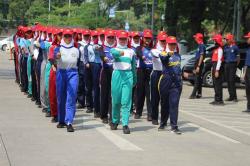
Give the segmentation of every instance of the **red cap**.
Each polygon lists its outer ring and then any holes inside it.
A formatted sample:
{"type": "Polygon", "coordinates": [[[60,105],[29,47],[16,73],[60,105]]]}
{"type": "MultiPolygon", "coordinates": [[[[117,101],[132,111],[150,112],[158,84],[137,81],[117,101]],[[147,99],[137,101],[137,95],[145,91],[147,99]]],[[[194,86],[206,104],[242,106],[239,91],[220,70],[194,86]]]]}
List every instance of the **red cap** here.
{"type": "Polygon", "coordinates": [[[213,40],[218,44],[221,46],[223,46],[223,43],[221,34],[217,34],[213,36],[212,39],[213,40]]]}
{"type": "Polygon", "coordinates": [[[166,40],[167,39],[167,35],[166,32],[162,31],[160,31],[157,36],[157,39],[160,40],[166,40]]]}
{"type": "Polygon", "coordinates": [[[98,32],[99,35],[105,35],[105,29],[99,29],[98,32]]]}
{"type": "Polygon", "coordinates": [[[115,32],[112,30],[106,30],[105,35],[106,37],[113,36],[114,37],[115,36],[115,32]]]}
{"type": "Polygon", "coordinates": [[[121,30],[117,32],[117,38],[128,38],[128,32],[124,31],[125,30],[121,30]]]}
{"type": "Polygon", "coordinates": [[[97,30],[92,30],[91,32],[91,36],[98,36],[99,34],[97,30]]]}
{"type": "Polygon", "coordinates": [[[67,28],[63,30],[63,35],[72,35],[73,34],[73,30],[68,28],[67,28]]]}
{"type": "Polygon", "coordinates": [[[194,38],[199,39],[203,39],[203,34],[201,33],[195,33],[197,34],[193,35],[194,38]]]}
{"type": "Polygon", "coordinates": [[[29,31],[32,31],[32,28],[30,27],[25,27],[23,28],[23,32],[25,32],[25,33],[29,31]]]}
{"type": "Polygon", "coordinates": [[[131,37],[137,37],[135,36],[140,37],[140,33],[137,31],[132,31],[131,33],[131,37]]]}
{"type": "Polygon", "coordinates": [[[232,40],[230,41],[234,40],[234,35],[233,35],[230,33],[226,35],[225,38],[227,40],[232,40]]]}
{"type": "Polygon", "coordinates": [[[153,36],[152,31],[149,29],[145,29],[143,32],[143,37],[148,38],[152,38],[153,36]]]}
{"type": "Polygon", "coordinates": [[[86,29],[82,31],[82,34],[85,35],[91,35],[91,31],[88,29],[86,29]]]}
{"type": "Polygon", "coordinates": [[[250,32],[249,32],[243,37],[246,38],[250,38],[250,32]]]}
{"type": "Polygon", "coordinates": [[[168,44],[177,44],[177,42],[176,37],[172,36],[169,36],[169,38],[168,36],[166,40],[168,44]]]}
{"type": "Polygon", "coordinates": [[[77,28],[72,28],[72,32],[75,33],[77,33],[77,28]]]}

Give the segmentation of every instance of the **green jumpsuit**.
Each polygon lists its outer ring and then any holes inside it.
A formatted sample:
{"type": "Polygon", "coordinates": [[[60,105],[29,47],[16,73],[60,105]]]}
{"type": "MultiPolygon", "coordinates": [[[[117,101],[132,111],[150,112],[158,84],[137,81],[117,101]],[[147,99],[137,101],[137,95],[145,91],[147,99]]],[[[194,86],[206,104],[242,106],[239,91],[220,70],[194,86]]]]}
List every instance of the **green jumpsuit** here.
{"type": "Polygon", "coordinates": [[[111,55],[112,53],[114,59],[113,64],[114,72],[113,70],[111,84],[112,106],[112,123],[117,124],[121,123],[120,122],[120,111],[122,115],[122,125],[124,126],[128,126],[129,120],[130,112],[132,101],[132,89],[133,87],[136,83],[136,64],[134,55],[135,55],[134,51],[132,49],[126,48],[120,49],[122,48],[113,48],[115,49],[111,49],[111,55]],[[124,55],[121,55],[120,51],[124,51],[124,55]]]}

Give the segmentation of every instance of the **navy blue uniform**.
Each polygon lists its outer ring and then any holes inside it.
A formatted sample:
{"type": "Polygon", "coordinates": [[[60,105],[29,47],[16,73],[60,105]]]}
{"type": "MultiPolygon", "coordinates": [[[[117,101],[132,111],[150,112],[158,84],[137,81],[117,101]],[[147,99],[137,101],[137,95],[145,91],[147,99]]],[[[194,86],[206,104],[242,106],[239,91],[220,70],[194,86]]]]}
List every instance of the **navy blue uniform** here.
{"type": "Polygon", "coordinates": [[[111,114],[112,116],[111,109],[112,111],[111,98],[111,81],[113,69],[113,57],[110,51],[112,48],[113,47],[104,46],[101,55],[102,60],[103,60],[101,73],[100,76],[100,80],[101,98],[100,117],[102,119],[108,119],[108,112],[109,114],[109,121],[111,122],[112,119],[111,114]],[[105,58],[106,60],[106,61],[104,60],[105,58]]]}
{"type": "Polygon", "coordinates": [[[151,48],[147,47],[137,47],[136,52],[136,54],[139,60],[139,66],[137,70],[137,77],[136,96],[136,115],[141,116],[142,116],[143,108],[145,99],[146,97],[147,111],[148,119],[151,119],[152,109],[151,110],[150,93],[150,87],[149,83],[150,81],[150,77],[153,67],[152,61],[152,57],[151,48]],[[142,58],[144,55],[145,59],[142,58]]]}
{"type": "Polygon", "coordinates": [[[201,97],[202,93],[202,72],[204,64],[203,61],[199,66],[199,61],[201,57],[201,56],[205,57],[206,53],[206,48],[204,44],[200,44],[199,43],[198,48],[196,52],[196,57],[195,55],[196,60],[194,68],[195,71],[198,66],[200,68],[198,73],[195,73],[195,81],[193,91],[191,95],[191,97],[195,97],[197,96],[201,97]]]}
{"type": "Polygon", "coordinates": [[[225,76],[228,84],[228,88],[229,96],[230,96],[228,100],[233,100],[237,99],[237,97],[235,83],[236,76],[237,64],[239,52],[239,49],[237,45],[232,45],[230,46],[228,45],[224,47],[224,52],[225,70],[225,76]]]}
{"type": "MultiPolygon", "coordinates": [[[[163,68],[162,75],[159,82],[159,86],[158,87],[161,99],[161,106],[164,112],[165,111],[170,117],[170,124],[172,129],[174,129],[178,128],[177,124],[178,118],[178,113],[180,96],[182,91],[182,87],[181,70],[180,65],[181,57],[178,53],[174,53],[172,56],[168,55],[164,56],[160,55],[161,62],[162,60],[163,68]]],[[[168,117],[167,117],[165,122],[161,122],[161,124],[166,124],[168,119],[168,117]]]]}

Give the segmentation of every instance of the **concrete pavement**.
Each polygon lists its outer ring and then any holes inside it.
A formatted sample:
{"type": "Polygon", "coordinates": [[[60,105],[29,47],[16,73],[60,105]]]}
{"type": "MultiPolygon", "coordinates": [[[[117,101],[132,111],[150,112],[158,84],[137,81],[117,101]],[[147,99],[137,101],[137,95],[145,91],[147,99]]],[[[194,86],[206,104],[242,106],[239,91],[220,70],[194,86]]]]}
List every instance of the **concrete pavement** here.
{"type": "MultiPolygon", "coordinates": [[[[208,104],[212,99],[213,93],[213,89],[209,88],[205,88],[203,94],[204,98],[195,100],[187,99],[191,91],[192,87],[184,85],[180,108],[180,115],[179,124],[183,134],[179,136],[169,132],[169,130],[158,132],[157,127],[146,121],[146,116],[139,120],[131,119],[130,127],[131,131],[131,135],[122,135],[121,125],[117,131],[110,131],[108,126],[102,124],[100,120],[94,119],[92,114],[85,113],[85,110],[78,110],[74,124],[76,131],[73,133],[67,133],[65,129],[58,129],[50,121],[33,102],[20,92],[18,85],[14,81],[14,74],[13,61],[8,60],[9,57],[4,53],[0,52],[0,146],[0,166],[68,166],[80,166],[84,165],[89,166],[121,166],[126,165],[161,166],[165,165],[172,166],[209,166],[213,165],[220,166],[249,166],[250,162],[250,115],[240,112],[246,107],[246,101],[243,88],[238,90],[238,96],[240,101],[237,103],[228,102],[225,106],[212,106],[208,104]]],[[[228,96],[225,88],[224,90],[225,98],[228,96]]]]}

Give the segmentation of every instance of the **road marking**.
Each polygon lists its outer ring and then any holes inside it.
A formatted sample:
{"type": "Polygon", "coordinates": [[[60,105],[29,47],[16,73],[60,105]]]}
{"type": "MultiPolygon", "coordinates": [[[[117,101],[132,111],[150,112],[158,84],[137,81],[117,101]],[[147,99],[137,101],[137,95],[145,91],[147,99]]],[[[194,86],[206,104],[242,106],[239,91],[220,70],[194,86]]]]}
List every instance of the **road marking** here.
{"type": "Polygon", "coordinates": [[[195,124],[191,123],[187,123],[188,125],[199,128],[201,130],[210,134],[226,140],[233,143],[242,143],[238,141],[230,138],[221,134],[218,133],[205,128],[195,124]]]}
{"type": "Polygon", "coordinates": [[[234,131],[245,135],[250,136],[250,133],[248,132],[246,132],[242,130],[234,128],[231,127],[220,123],[209,119],[203,117],[198,115],[196,115],[192,113],[185,111],[181,110],[179,111],[185,114],[188,114],[189,115],[203,120],[214,124],[218,126],[220,126],[234,131]]]}
{"type": "Polygon", "coordinates": [[[249,119],[250,115],[241,114],[234,112],[236,113],[224,112],[219,112],[211,111],[207,112],[203,111],[195,111],[191,110],[193,111],[186,111],[188,112],[202,114],[215,115],[224,116],[233,117],[237,116],[235,117],[240,117],[249,119]]]}
{"type": "Polygon", "coordinates": [[[129,141],[120,136],[116,134],[110,130],[108,128],[108,124],[107,126],[100,122],[96,120],[88,121],[89,122],[84,122],[84,120],[89,120],[93,118],[91,117],[87,117],[83,116],[83,125],[89,124],[94,125],[101,125],[101,127],[96,127],[95,129],[111,142],[115,145],[120,149],[126,151],[143,151],[143,149],[135,145],[129,141]]]}
{"type": "Polygon", "coordinates": [[[202,115],[207,118],[212,118],[220,120],[221,119],[229,119],[230,121],[230,118],[232,118],[236,120],[244,120],[249,121],[249,119],[245,118],[235,117],[226,117],[222,116],[208,115],[202,115]]]}

